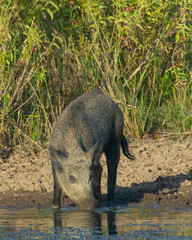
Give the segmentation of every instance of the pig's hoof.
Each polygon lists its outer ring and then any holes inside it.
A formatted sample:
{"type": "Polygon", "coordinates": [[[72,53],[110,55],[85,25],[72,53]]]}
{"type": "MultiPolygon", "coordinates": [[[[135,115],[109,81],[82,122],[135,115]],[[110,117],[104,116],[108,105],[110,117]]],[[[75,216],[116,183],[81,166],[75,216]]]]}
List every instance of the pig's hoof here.
{"type": "Polygon", "coordinates": [[[95,199],[98,200],[102,201],[103,200],[101,194],[94,194],[95,199]]]}

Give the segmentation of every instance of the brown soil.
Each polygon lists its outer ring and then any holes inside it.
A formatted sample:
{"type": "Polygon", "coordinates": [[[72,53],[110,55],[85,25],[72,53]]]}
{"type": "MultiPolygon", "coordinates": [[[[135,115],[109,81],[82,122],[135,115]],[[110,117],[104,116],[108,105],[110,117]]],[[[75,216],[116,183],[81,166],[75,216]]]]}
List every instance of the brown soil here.
{"type": "MultiPolygon", "coordinates": [[[[148,140],[136,141],[130,144],[130,149],[136,157],[136,160],[132,161],[129,160],[121,154],[121,158],[118,169],[118,174],[116,192],[116,205],[126,205],[131,203],[147,205],[156,204],[168,206],[181,206],[192,205],[192,142],[190,138],[180,141],[174,141],[161,138],[158,140],[148,140]]],[[[12,152],[8,158],[0,158],[0,207],[21,206],[42,207],[47,207],[51,206],[53,194],[53,180],[48,151],[44,150],[36,155],[23,151],[20,147],[16,147],[12,152]]],[[[106,203],[105,200],[106,196],[107,182],[107,173],[105,157],[102,155],[101,162],[103,167],[102,180],[102,191],[104,200],[97,204],[103,207],[106,203]]],[[[68,197],[64,195],[62,197],[62,205],[73,204],[68,197]]]]}

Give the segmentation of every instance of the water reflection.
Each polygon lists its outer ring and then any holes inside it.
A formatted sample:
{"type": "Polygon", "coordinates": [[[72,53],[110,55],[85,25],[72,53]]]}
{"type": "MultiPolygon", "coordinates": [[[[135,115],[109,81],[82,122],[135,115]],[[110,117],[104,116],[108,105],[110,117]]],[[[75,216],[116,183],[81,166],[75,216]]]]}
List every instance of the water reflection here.
{"type": "MultiPolygon", "coordinates": [[[[66,229],[70,229],[72,228],[74,229],[85,228],[93,234],[99,235],[103,235],[103,229],[106,234],[106,230],[104,226],[102,226],[102,215],[105,212],[87,211],[80,210],[70,211],[54,210],[54,228],[56,233],[58,233],[58,231],[66,231],[66,229]]],[[[107,230],[109,235],[113,235],[118,234],[116,230],[115,215],[116,215],[115,211],[106,211],[105,213],[107,216],[107,230]]]]}
{"type": "Polygon", "coordinates": [[[107,212],[107,217],[108,231],[109,235],[112,235],[117,234],[116,228],[116,224],[115,213],[114,211],[109,211],[111,212],[107,212]]]}
{"type": "Polygon", "coordinates": [[[51,209],[0,209],[0,239],[21,239],[25,238],[34,239],[38,238],[45,239],[108,239],[113,235],[112,239],[116,238],[125,239],[192,239],[192,209],[185,209],[185,210],[161,208],[161,209],[156,208],[152,209],[126,208],[120,207],[118,208],[108,208],[96,209],[96,211],[83,211],[72,208],[63,208],[60,210],[54,211],[51,209]]]}

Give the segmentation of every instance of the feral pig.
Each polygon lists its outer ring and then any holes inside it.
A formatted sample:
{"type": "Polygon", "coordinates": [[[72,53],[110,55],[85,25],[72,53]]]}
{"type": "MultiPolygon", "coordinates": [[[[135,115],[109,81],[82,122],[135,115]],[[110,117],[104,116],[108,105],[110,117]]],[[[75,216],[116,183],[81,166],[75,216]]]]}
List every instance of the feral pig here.
{"type": "Polygon", "coordinates": [[[113,200],[116,181],[117,169],[120,156],[120,146],[121,144],[124,155],[130,159],[134,159],[134,156],[129,153],[127,141],[123,133],[123,129],[124,121],[122,112],[115,102],[101,91],[100,89],[95,89],[82,95],[68,105],[60,116],[53,129],[49,148],[54,180],[54,194],[53,205],[55,208],[59,208],[61,204],[61,194],[63,189],[71,200],[82,209],[91,209],[95,207],[95,199],[101,199],[101,178],[102,168],[99,161],[101,155],[104,151],[107,160],[108,174],[108,187],[107,198],[109,202],[113,200]]]}

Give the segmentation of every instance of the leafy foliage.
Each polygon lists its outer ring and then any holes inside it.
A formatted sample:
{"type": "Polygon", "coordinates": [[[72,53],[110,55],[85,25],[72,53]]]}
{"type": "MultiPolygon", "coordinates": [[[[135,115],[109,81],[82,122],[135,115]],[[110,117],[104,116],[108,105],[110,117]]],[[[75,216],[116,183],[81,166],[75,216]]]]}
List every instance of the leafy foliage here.
{"type": "Polygon", "coordinates": [[[165,0],[154,1],[132,0],[118,0],[100,1],[87,0],[65,1],[57,0],[53,1],[37,0],[26,1],[12,0],[0,0],[0,122],[0,129],[1,145],[13,145],[27,141],[32,142],[34,146],[40,146],[49,140],[51,128],[57,117],[68,103],[83,92],[95,87],[100,87],[118,103],[124,112],[126,132],[132,137],[141,137],[156,130],[191,133],[192,129],[191,103],[192,99],[191,91],[192,71],[192,22],[191,18],[192,10],[192,2],[188,0],[177,0],[173,1],[165,0]]]}

